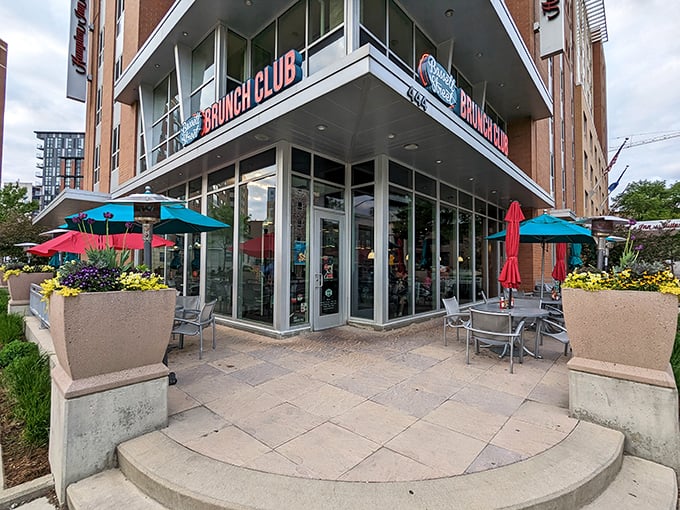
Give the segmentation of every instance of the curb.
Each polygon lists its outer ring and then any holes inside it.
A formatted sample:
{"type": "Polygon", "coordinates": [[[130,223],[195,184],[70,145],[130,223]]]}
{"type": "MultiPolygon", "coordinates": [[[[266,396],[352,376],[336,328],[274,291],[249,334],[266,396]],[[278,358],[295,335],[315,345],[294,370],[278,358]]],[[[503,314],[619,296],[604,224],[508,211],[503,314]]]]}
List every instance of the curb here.
{"type": "Polygon", "coordinates": [[[0,490],[0,510],[8,510],[15,507],[20,504],[25,503],[46,495],[54,486],[53,476],[49,474],[44,476],[8,489],[4,489],[0,490]]]}

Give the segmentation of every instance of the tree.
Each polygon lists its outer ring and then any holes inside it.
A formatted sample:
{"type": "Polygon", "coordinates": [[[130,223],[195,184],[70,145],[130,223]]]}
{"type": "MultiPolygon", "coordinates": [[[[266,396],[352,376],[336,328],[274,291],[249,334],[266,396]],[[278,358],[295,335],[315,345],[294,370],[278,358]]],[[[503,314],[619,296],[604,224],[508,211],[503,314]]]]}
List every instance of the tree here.
{"type": "Polygon", "coordinates": [[[0,191],[0,257],[7,257],[20,258],[23,254],[23,249],[13,244],[25,242],[40,242],[39,233],[41,228],[32,224],[32,216],[39,206],[37,201],[27,201],[27,190],[17,184],[7,183],[0,191]]]}
{"type": "Polygon", "coordinates": [[[615,197],[611,208],[613,213],[619,216],[627,218],[633,218],[638,221],[672,219],[680,218],[680,181],[667,188],[666,181],[651,181],[643,180],[629,184],[624,191],[615,197]]]}

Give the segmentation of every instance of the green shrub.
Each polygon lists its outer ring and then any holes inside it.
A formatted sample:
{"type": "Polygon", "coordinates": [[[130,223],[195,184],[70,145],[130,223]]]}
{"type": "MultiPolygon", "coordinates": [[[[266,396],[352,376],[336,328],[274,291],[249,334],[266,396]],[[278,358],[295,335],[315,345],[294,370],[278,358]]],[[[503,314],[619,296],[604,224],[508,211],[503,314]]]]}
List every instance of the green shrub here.
{"type": "Polygon", "coordinates": [[[47,444],[49,437],[50,411],[50,398],[51,382],[48,356],[40,354],[36,349],[28,354],[15,359],[2,371],[2,382],[14,404],[13,414],[18,419],[24,422],[23,438],[29,443],[37,445],[47,444]]]}
{"type": "Polygon", "coordinates": [[[20,357],[31,355],[35,352],[38,352],[38,346],[31,342],[20,340],[13,340],[0,349],[0,368],[6,368],[11,362],[20,357]]]}
{"type": "Polygon", "coordinates": [[[19,340],[24,339],[24,326],[23,317],[18,314],[5,314],[0,316],[0,348],[3,348],[7,344],[13,340],[19,340]]]}
{"type": "Polygon", "coordinates": [[[8,306],[9,298],[10,300],[9,294],[7,290],[3,288],[4,289],[0,289],[0,315],[5,315],[7,314],[8,306]]]}

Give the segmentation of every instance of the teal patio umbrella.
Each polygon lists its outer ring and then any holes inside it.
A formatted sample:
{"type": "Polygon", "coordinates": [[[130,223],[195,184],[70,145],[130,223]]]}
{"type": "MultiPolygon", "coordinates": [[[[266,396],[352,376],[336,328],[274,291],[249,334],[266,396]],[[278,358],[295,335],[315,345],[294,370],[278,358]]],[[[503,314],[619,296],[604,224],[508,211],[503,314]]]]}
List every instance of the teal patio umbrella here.
{"type": "MultiPolygon", "coordinates": [[[[541,300],[543,297],[544,285],[545,243],[567,243],[596,244],[589,229],[571,222],[544,213],[540,216],[521,222],[519,226],[519,235],[520,243],[540,243],[542,247],[541,276],[541,300]]],[[[504,230],[486,237],[489,240],[504,241],[506,237],[506,231],[504,230]]]]}
{"type": "MultiPolygon", "coordinates": [[[[110,203],[66,217],[66,223],[59,227],[70,230],[84,230],[89,233],[100,234],[115,234],[129,232],[142,232],[142,226],[134,221],[134,205],[125,203],[110,203]],[[108,232],[106,214],[112,216],[108,221],[108,232]]],[[[206,232],[228,227],[229,225],[187,208],[181,204],[171,203],[173,204],[160,204],[160,221],[153,226],[153,233],[161,235],[166,234],[177,234],[206,232]]]]}

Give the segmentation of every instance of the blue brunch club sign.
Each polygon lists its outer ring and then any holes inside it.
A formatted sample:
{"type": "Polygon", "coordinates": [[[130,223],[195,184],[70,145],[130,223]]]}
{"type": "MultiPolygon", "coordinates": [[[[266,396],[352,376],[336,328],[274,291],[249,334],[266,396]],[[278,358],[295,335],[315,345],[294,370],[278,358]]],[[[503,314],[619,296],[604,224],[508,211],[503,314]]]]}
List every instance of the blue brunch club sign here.
{"type": "Polygon", "coordinates": [[[455,80],[431,54],[424,54],[421,58],[418,69],[418,73],[422,84],[444,104],[452,110],[506,156],[508,156],[508,138],[506,133],[485,113],[483,108],[478,105],[460,88],[456,87],[455,80]]]}
{"type": "Polygon", "coordinates": [[[300,81],[303,77],[301,54],[295,50],[290,50],[270,65],[261,70],[253,77],[243,83],[207,108],[200,112],[195,113],[182,124],[180,135],[180,141],[185,146],[202,136],[206,135],[280,92],[300,81]]]}

